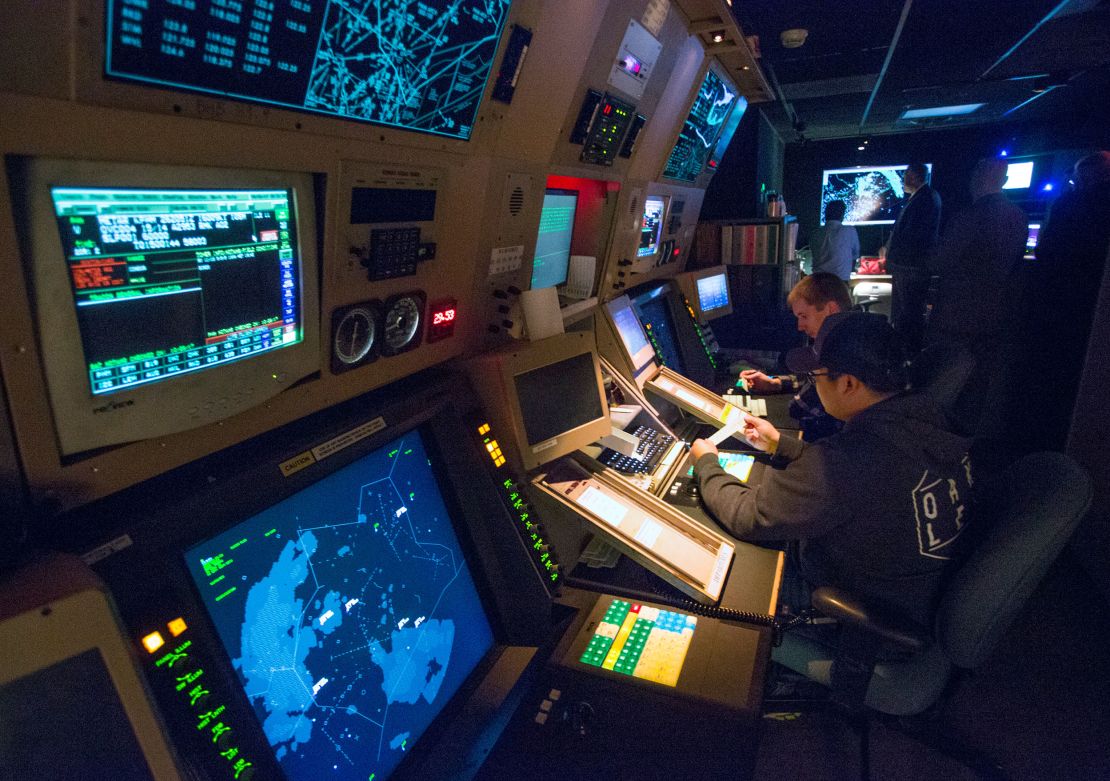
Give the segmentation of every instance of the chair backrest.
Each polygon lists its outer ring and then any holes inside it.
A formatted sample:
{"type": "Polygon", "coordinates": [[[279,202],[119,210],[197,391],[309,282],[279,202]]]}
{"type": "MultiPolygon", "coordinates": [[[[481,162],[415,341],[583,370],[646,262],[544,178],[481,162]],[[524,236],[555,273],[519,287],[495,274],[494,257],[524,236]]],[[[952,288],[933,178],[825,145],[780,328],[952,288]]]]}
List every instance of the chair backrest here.
{"type": "Polygon", "coordinates": [[[1065,454],[1044,452],[1026,455],[993,480],[977,488],[979,516],[973,522],[989,524],[969,558],[955,574],[943,593],[936,620],[936,636],[945,654],[954,665],[972,669],[984,661],[1015,618],[1085,514],[1091,500],[1091,483],[1085,470],[1065,454]]]}
{"type": "Polygon", "coordinates": [[[950,421],[955,422],[957,415],[957,404],[976,366],[976,360],[972,353],[959,345],[938,343],[926,347],[913,361],[911,368],[911,380],[913,387],[929,394],[935,401],[950,421]]]}

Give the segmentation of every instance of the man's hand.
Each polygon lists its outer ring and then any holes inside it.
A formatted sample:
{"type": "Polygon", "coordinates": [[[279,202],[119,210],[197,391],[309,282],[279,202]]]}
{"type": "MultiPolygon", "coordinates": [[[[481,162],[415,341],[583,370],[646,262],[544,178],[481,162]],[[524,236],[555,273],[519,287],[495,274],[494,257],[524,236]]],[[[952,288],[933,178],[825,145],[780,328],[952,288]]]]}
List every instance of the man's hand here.
{"type": "Polygon", "coordinates": [[[773,378],[760,371],[751,369],[740,372],[740,378],[744,380],[750,392],[763,393],[774,393],[781,392],[782,388],[782,380],[778,378],[773,378]]]}
{"type": "Polygon", "coordinates": [[[718,451],[717,447],[706,439],[697,439],[692,443],[691,450],[694,462],[698,460],[704,455],[712,453],[717,455],[718,451]]]}
{"type": "Polygon", "coordinates": [[[774,452],[777,448],[781,433],[767,420],[749,415],[745,415],[745,423],[741,431],[745,438],[754,448],[766,452],[774,452]]]}

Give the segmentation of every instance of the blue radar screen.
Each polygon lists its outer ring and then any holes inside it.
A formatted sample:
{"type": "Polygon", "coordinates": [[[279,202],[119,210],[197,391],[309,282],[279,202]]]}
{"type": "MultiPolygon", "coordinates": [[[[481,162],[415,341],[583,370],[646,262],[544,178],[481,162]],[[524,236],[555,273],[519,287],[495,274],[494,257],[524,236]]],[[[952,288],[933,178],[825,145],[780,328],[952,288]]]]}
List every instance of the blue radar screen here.
{"type": "Polygon", "coordinates": [[[468,140],[507,17],[510,0],[381,0],[349,3],[317,0],[107,0],[106,75],[161,87],[194,91],[468,140]]]}
{"type": "Polygon", "coordinates": [[[420,436],[415,430],[187,552],[187,563],[234,668],[279,763],[291,781],[384,779],[389,775],[493,645],[493,636],[420,436]]]}
{"type": "Polygon", "coordinates": [[[709,70],[705,77],[681,132],[671,152],[663,173],[664,177],[693,183],[704,169],[714,149],[717,138],[738,101],[738,90],[709,70]]]}

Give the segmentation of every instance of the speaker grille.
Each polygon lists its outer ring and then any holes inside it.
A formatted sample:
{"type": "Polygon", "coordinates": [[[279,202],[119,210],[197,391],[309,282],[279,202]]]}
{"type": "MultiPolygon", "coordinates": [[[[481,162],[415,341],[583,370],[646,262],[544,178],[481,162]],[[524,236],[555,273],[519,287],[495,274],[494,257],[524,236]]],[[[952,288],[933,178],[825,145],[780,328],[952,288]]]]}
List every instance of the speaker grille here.
{"type": "Polygon", "coordinates": [[[516,186],[512,191],[509,198],[509,212],[511,216],[515,217],[519,215],[523,209],[524,205],[524,199],[525,195],[522,187],[516,186]]]}

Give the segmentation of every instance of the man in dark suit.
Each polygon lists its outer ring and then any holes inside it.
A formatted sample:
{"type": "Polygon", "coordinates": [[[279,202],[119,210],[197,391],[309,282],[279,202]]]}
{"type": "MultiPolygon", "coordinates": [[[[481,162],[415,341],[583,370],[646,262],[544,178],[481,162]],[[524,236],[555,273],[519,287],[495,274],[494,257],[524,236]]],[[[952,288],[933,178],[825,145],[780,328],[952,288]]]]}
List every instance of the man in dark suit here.
{"type": "Polygon", "coordinates": [[[913,354],[920,350],[924,328],[926,299],[930,277],[929,264],[938,244],[941,207],[941,198],[928,183],[928,169],[923,163],[911,163],[903,174],[904,191],[909,196],[896,222],[886,250],[886,264],[892,276],[892,326],[899,332],[908,353],[913,354]]]}

